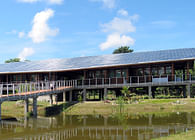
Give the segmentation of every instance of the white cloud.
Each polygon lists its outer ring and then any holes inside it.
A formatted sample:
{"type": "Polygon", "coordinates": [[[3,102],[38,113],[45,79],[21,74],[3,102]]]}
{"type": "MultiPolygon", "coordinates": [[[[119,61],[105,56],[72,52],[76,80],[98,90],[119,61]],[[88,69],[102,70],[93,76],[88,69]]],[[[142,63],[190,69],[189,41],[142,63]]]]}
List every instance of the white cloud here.
{"type": "Polygon", "coordinates": [[[140,16],[136,14],[132,16],[128,16],[128,12],[122,9],[118,11],[118,14],[124,16],[122,17],[115,17],[109,22],[101,25],[102,29],[103,32],[108,33],[106,41],[100,44],[99,47],[101,50],[105,50],[111,48],[117,48],[121,46],[129,46],[134,45],[135,41],[132,37],[129,36],[129,34],[136,31],[136,27],[132,24],[133,21],[137,21],[139,17],[140,16]]]}
{"type": "Polygon", "coordinates": [[[116,34],[110,34],[107,38],[107,40],[103,43],[99,45],[101,46],[99,46],[101,50],[105,50],[111,48],[116,48],[122,46],[127,46],[134,45],[134,41],[135,43],[134,39],[128,36],[124,35],[120,36],[122,35],[118,34],[114,33],[116,34]]]}
{"type": "Polygon", "coordinates": [[[62,4],[63,2],[63,0],[17,0],[18,2],[29,3],[41,2],[45,2],[51,4],[62,4]]]}
{"type": "Polygon", "coordinates": [[[114,0],[91,0],[89,1],[96,2],[102,2],[104,7],[109,8],[110,8],[110,9],[115,7],[116,3],[115,5],[116,1],[114,0]]]}
{"type": "Polygon", "coordinates": [[[56,36],[59,31],[59,29],[51,29],[48,25],[48,23],[47,23],[50,18],[54,15],[54,11],[50,9],[46,9],[45,11],[42,11],[38,13],[34,16],[32,29],[28,34],[28,35],[32,40],[35,43],[39,43],[44,42],[47,38],[49,36],[56,36]]]}
{"type": "Polygon", "coordinates": [[[18,0],[18,2],[31,3],[37,2],[41,0],[18,0]]]}
{"type": "Polygon", "coordinates": [[[100,25],[102,26],[102,30],[105,32],[114,32],[122,34],[131,32],[135,32],[136,28],[134,27],[129,19],[123,19],[116,17],[111,21],[111,22],[103,24],[104,25],[100,25]]]}
{"type": "Polygon", "coordinates": [[[17,31],[15,30],[10,31],[5,33],[8,34],[12,35],[17,34],[17,31]]]}
{"type": "Polygon", "coordinates": [[[117,15],[128,16],[128,12],[126,10],[122,9],[120,9],[120,11],[119,9],[117,13],[119,14],[117,15]]]}
{"type": "Polygon", "coordinates": [[[27,59],[25,58],[34,54],[34,49],[32,48],[25,48],[19,53],[18,58],[22,59],[20,60],[23,61],[27,59]]]}
{"type": "Polygon", "coordinates": [[[23,38],[25,36],[25,32],[19,32],[18,35],[19,38],[23,38]]]}
{"type": "Polygon", "coordinates": [[[174,27],[176,23],[174,21],[166,20],[158,20],[160,21],[155,21],[151,22],[151,24],[159,27],[168,28],[174,27]]]}
{"type": "Polygon", "coordinates": [[[53,4],[62,4],[63,2],[63,0],[48,0],[48,3],[53,4]]]}
{"type": "Polygon", "coordinates": [[[130,16],[130,20],[132,21],[136,21],[134,22],[138,21],[139,17],[139,15],[137,14],[133,14],[135,15],[130,16]]]}

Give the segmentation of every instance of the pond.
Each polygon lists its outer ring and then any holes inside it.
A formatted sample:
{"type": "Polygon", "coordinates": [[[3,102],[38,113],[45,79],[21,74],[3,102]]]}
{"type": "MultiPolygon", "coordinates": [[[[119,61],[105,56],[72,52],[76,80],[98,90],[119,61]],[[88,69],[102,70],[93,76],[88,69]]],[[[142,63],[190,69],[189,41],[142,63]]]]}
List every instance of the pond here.
{"type": "Polygon", "coordinates": [[[0,126],[0,139],[3,140],[82,140],[80,139],[90,140],[149,140],[152,138],[156,138],[187,131],[193,129],[195,126],[195,113],[182,113],[178,112],[176,113],[169,113],[147,114],[128,114],[122,115],[120,114],[112,116],[103,116],[99,115],[87,116],[65,115],[64,113],[53,117],[39,117],[36,119],[31,118],[27,119],[11,120],[2,120],[0,126]]]}

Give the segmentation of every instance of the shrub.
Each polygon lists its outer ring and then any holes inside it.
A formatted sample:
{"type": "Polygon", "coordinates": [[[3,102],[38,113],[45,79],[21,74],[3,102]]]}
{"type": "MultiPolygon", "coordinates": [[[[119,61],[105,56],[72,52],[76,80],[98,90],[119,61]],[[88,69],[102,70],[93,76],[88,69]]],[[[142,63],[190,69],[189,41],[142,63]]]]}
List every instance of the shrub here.
{"type": "Polygon", "coordinates": [[[177,98],[182,98],[183,96],[169,95],[165,95],[159,94],[161,95],[156,95],[155,98],[158,99],[164,99],[177,98]]]}

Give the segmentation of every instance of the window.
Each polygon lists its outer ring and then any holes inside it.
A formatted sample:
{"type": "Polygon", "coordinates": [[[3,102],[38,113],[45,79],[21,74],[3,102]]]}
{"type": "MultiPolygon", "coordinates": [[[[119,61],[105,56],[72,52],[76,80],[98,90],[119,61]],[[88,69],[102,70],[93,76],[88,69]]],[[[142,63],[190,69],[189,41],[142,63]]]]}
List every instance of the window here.
{"type": "Polygon", "coordinates": [[[115,71],[114,70],[110,70],[108,76],[109,74],[109,78],[111,78],[115,77],[115,71]]]}
{"type": "Polygon", "coordinates": [[[150,75],[150,68],[145,68],[144,71],[144,75],[150,75]]]}
{"type": "Polygon", "coordinates": [[[159,75],[163,75],[164,73],[164,67],[160,67],[159,70],[159,75]]]}
{"type": "Polygon", "coordinates": [[[116,77],[119,77],[117,78],[121,77],[121,70],[116,70],[116,77]]]}
{"type": "Polygon", "coordinates": [[[122,75],[120,76],[125,77],[127,76],[127,69],[123,69],[122,71],[121,69],[121,73],[122,75]]]}
{"type": "Polygon", "coordinates": [[[94,72],[93,71],[89,71],[88,74],[88,78],[94,78],[94,72]]]}
{"type": "Polygon", "coordinates": [[[152,75],[158,75],[158,68],[157,67],[153,67],[152,70],[152,75]]]}
{"type": "Polygon", "coordinates": [[[143,69],[141,68],[140,67],[137,71],[138,76],[142,76],[143,74],[143,69]]]}
{"type": "Polygon", "coordinates": [[[96,71],[95,75],[97,75],[94,77],[98,78],[101,78],[102,76],[101,71],[96,71]]]}
{"type": "Polygon", "coordinates": [[[172,71],[171,66],[167,66],[166,69],[166,74],[172,74],[172,71]]]}

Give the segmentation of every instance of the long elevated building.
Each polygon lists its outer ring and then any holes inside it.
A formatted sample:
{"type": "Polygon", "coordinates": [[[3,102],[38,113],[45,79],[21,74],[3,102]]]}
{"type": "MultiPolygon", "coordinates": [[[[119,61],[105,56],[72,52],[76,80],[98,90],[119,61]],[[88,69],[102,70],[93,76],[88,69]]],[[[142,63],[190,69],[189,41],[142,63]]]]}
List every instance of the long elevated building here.
{"type": "Polygon", "coordinates": [[[112,89],[118,91],[124,86],[135,87],[145,87],[150,97],[152,94],[152,87],[159,86],[173,86],[177,85],[182,86],[187,86],[187,90],[190,94],[190,86],[195,79],[190,71],[193,67],[195,58],[195,48],[186,48],[184,49],[179,49],[165,50],[155,51],[139,52],[119,54],[115,54],[96,56],[79,57],[66,59],[52,59],[39,61],[25,62],[19,62],[4,64],[0,64],[0,83],[38,82],[43,81],[72,80],[74,83],[74,89],[67,96],[69,101],[76,100],[78,91],[84,91],[83,94],[86,94],[86,90],[99,90],[101,94],[99,98],[105,97],[108,89],[112,89]]]}

